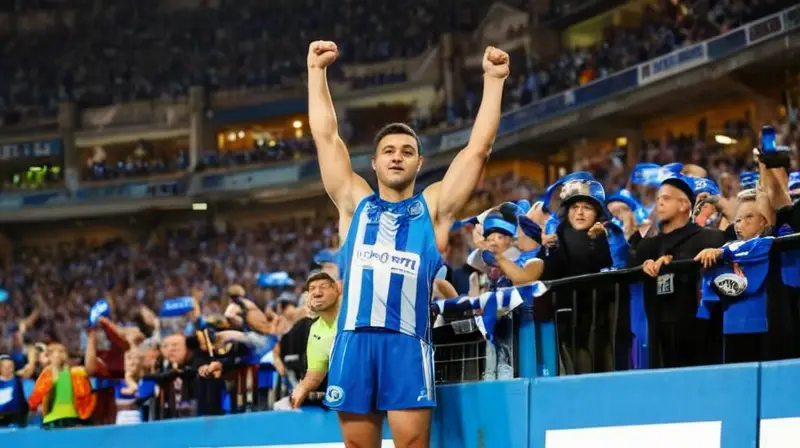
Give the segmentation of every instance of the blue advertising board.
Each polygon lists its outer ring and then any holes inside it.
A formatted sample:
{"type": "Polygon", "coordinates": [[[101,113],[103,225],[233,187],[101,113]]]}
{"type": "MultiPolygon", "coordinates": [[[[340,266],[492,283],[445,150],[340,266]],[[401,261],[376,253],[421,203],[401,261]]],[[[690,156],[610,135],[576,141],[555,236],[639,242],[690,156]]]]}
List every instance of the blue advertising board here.
{"type": "MultiPolygon", "coordinates": [[[[606,448],[745,448],[795,448],[800,437],[800,381],[800,360],[783,362],[642,371],[503,381],[484,381],[437,387],[438,407],[434,410],[431,438],[432,448],[606,448]]],[[[189,418],[122,426],[110,426],[45,432],[37,429],[0,430],[0,438],[5,446],[99,446],[121,448],[140,448],[144,440],[149,448],[262,448],[343,447],[335,413],[315,408],[302,411],[257,412],[218,417],[189,418]]],[[[390,430],[384,426],[382,447],[392,447],[390,430]]]]}

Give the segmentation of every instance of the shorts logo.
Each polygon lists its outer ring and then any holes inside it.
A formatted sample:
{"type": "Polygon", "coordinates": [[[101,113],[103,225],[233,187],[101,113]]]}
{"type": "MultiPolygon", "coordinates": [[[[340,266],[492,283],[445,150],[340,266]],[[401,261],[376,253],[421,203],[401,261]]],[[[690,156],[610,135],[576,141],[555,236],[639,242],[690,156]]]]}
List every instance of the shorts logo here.
{"type": "Polygon", "coordinates": [[[334,408],[339,406],[343,403],[345,395],[343,389],[338,386],[332,385],[327,387],[325,398],[326,403],[329,407],[334,408]]]}

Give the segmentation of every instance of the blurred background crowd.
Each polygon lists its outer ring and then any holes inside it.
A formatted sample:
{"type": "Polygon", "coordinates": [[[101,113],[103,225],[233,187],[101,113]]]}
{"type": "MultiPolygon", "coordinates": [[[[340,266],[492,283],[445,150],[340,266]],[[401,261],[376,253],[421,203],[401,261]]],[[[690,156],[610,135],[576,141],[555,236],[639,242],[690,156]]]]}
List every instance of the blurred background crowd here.
{"type": "MultiPolygon", "coordinates": [[[[308,273],[333,262],[329,252],[338,246],[336,210],[319,195],[292,209],[278,201],[249,209],[247,203],[229,213],[140,215],[121,216],[113,224],[125,232],[95,232],[90,216],[7,228],[0,287],[0,424],[24,426],[30,421],[54,427],[93,423],[128,423],[152,419],[270,409],[278,405],[304,371],[303,358],[311,317],[303,292],[308,273]],[[78,398],[90,397],[77,373],[72,377],[75,400],[63,418],[47,421],[53,409],[38,409],[47,388],[37,382],[51,365],[80,365],[98,400],[89,406],[78,398]],[[25,397],[16,399],[18,378],[25,397]]],[[[354,154],[369,147],[376,128],[389,121],[409,122],[426,137],[472,124],[481,96],[481,67],[467,63],[478,43],[507,44],[513,65],[502,106],[507,113],[727,32],[795,4],[784,0],[637,1],[635,19],[606,19],[593,36],[565,39],[548,53],[521,41],[535,32],[530,24],[511,20],[489,39],[484,24],[501,10],[488,1],[402,1],[348,0],[342,4],[315,0],[270,2],[218,0],[120,2],[116,0],[19,0],[0,7],[0,119],[14,146],[30,120],[54,118],[68,102],[80,110],[114,111],[132,102],[178,104],[190,94],[190,87],[203,86],[207,95],[295,93],[304,86],[305,43],[323,37],[337,42],[343,56],[329,71],[330,80],[343,86],[342,98],[383,96],[385,89],[420,83],[408,61],[421,62],[452,35],[463,37],[462,64],[447,73],[459,82],[448,88],[443,76],[425,86],[425,98],[402,102],[393,97],[346,104],[339,113],[340,131],[354,154]]],[[[507,201],[540,204],[526,211],[545,237],[552,235],[541,212],[553,182],[573,172],[587,172],[609,196],[624,189],[635,192],[653,222],[653,185],[635,184],[637,165],[682,163],[685,175],[712,180],[720,190],[713,195],[731,203],[750,186],[742,173],[763,171],[751,153],[763,124],[772,124],[787,152],[789,173],[798,171],[797,85],[786,81],[762,114],[736,104],[712,119],[695,114],[675,125],[660,123],[635,138],[607,136],[558,143],[564,156],[542,169],[520,169],[532,160],[490,166],[462,216],[474,216],[507,201]]],[[[290,167],[315,159],[315,150],[301,112],[244,123],[247,119],[225,123],[198,135],[161,136],[145,126],[119,131],[97,126],[76,137],[71,178],[64,155],[55,150],[35,161],[3,156],[1,208],[6,209],[5,195],[33,190],[58,191],[76,182],[86,186],[124,185],[132,179],[146,181],[182,180],[195,173],[235,173],[270,165],[290,167]],[[205,142],[201,152],[190,148],[196,139],[205,142]]],[[[471,225],[452,232],[447,260],[450,281],[459,295],[474,294],[477,269],[467,258],[482,247],[481,234],[471,225]]],[[[438,353],[440,365],[461,362],[462,372],[437,369],[437,382],[487,377],[487,350],[481,339],[474,375],[464,375],[466,354],[438,353]]],[[[504,1],[501,13],[531,15],[527,1],[504,1]]],[[[548,23],[566,20],[564,12],[556,8],[541,17],[548,23]]],[[[210,121],[222,113],[208,109],[201,114],[210,121]]],[[[571,373],[586,373],[579,358],[571,373]]],[[[548,247],[547,239],[538,238],[537,250],[548,247]]],[[[800,187],[788,181],[787,194],[800,187]]],[[[625,234],[636,232],[626,220],[625,234]]]]}

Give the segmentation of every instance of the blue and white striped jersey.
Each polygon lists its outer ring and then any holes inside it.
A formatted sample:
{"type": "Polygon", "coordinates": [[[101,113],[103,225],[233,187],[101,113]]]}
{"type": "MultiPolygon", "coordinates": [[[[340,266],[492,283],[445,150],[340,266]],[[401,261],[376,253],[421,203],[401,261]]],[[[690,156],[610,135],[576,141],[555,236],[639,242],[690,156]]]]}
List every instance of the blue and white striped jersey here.
{"type": "Polygon", "coordinates": [[[339,252],[341,276],[344,282],[342,305],[339,316],[338,329],[345,331],[368,327],[383,328],[418,337],[425,340],[429,339],[430,302],[434,279],[443,262],[436,245],[432,218],[423,196],[419,193],[408,199],[394,203],[384,201],[374,194],[362,200],[357,206],[345,240],[339,252]]]}

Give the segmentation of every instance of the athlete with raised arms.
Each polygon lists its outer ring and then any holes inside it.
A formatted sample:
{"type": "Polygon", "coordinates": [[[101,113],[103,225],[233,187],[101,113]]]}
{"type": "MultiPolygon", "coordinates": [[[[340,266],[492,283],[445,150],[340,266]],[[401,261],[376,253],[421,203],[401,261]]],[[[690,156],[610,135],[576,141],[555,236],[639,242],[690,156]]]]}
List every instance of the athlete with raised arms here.
{"type": "Polygon", "coordinates": [[[327,82],[326,69],[339,56],[336,44],[327,40],[310,43],[308,56],[309,124],[317,149],[324,188],[339,210],[339,228],[342,244],[339,256],[343,295],[330,362],[326,404],[338,413],[346,447],[375,448],[381,445],[382,414],[386,412],[396,448],[429,447],[431,412],[435,404],[433,353],[430,338],[430,300],[435,277],[443,263],[440,254],[446,251],[449,231],[456,215],[468,200],[478,182],[496,136],[500,119],[504,80],[509,75],[509,56],[501,50],[489,46],[483,56],[484,81],[483,98],[467,146],[458,153],[441,182],[433,184],[420,193],[414,194],[415,181],[423,162],[421,141],[409,126],[399,123],[389,124],[377,134],[372,166],[377,175],[378,193],[374,192],[365,180],[353,171],[348,150],[338,133],[337,119],[327,82]]]}

